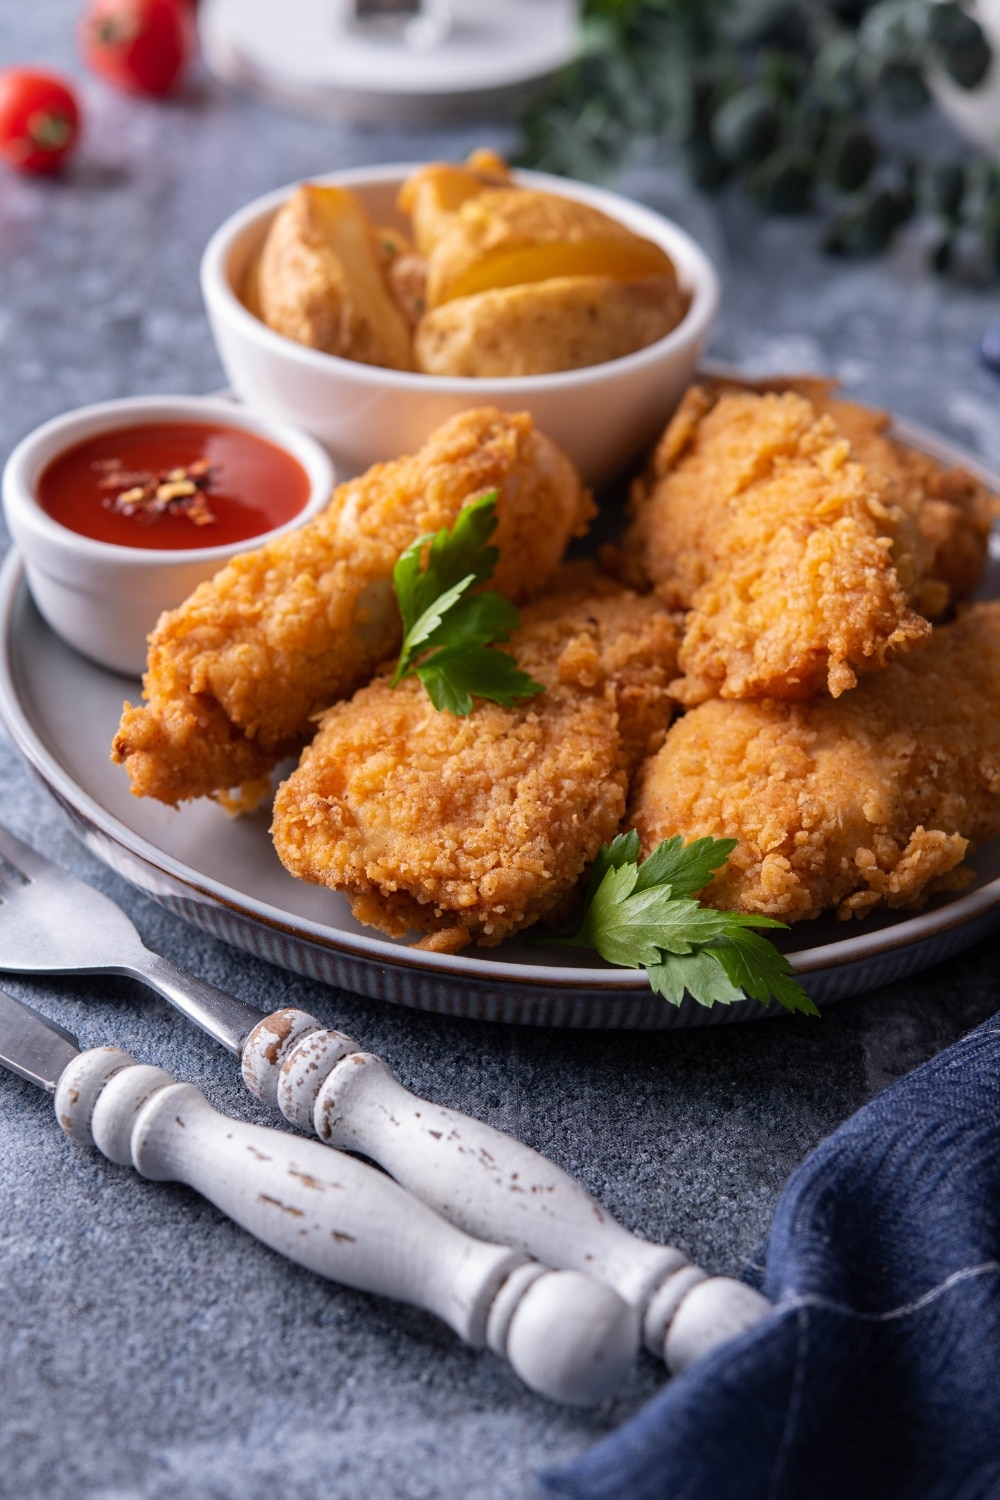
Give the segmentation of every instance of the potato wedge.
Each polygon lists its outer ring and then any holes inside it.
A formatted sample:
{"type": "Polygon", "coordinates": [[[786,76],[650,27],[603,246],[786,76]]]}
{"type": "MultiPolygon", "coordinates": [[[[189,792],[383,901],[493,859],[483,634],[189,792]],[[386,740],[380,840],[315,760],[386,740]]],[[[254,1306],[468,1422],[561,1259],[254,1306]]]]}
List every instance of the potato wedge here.
{"type": "Polygon", "coordinates": [[[428,257],[427,307],[432,310],[452,300],[492,290],[555,278],[601,276],[623,281],[648,276],[675,276],[673,264],[663,249],[588,205],[553,194],[515,188],[485,190],[461,203],[449,226],[431,247],[428,257]]]}
{"type": "Polygon", "coordinates": [[[565,277],[489,291],[451,301],[425,315],[417,325],[414,344],[418,368],[427,374],[482,377],[539,375],[599,364],[627,355],[665,336],[682,320],[687,302],[672,274],[622,281],[606,276],[565,277]]]}
{"type": "Polygon", "coordinates": [[[455,215],[463,203],[487,189],[511,184],[510,174],[505,162],[492,151],[479,150],[472,153],[463,167],[448,163],[429,163],[411,174],[401,189],[396,203],[400,210],[412,219],[414,242],[419,253],[426,256],[451,225],[455,215]]]}
{"type": "Polygon", "coordinates": [[[410,334],[426,307],[426,259],[415,250],[411,241],[404,233],[392,227],[380,225],[375,230],[375,244],[377,260],[390,295],[402,314],[410,334]]]}
{"type": "Polygon", "coordinates": [[[375,225],[374,230],[374,239],[376,258],[380,267],[384,270],[399,256],[413,253],[414,247],[409,237],[399,229],[386,225],[375,225]]]}
{"type": "Polygon", "coordinates": [[[373,365],[404,370],[414,369],[409,331],[380,270],[375,234],[357,198],[346,189],[305,184],[298,188],[274,218],[262,251],[257,279],[260,313],[267,326],[295,341],[341,357],[373,365]]]}
{"type": "Polygon", "coordinates": [[[386,277],[391,293],[411,332],[426,309],[426,260],[416,252],[409,252],[395,256],[386,269],[386,277]]]}

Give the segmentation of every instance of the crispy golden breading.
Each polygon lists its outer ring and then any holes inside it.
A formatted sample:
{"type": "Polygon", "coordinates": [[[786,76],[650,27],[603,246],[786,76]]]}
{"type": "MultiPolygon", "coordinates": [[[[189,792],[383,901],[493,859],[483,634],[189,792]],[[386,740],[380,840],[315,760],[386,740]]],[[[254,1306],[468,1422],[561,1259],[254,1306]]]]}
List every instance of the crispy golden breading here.
{"type": "Polygon", "coordinates": [[[927,641],[931,626],[909,606],[907,587],[923,574],[925,545],[914,517],[888,476],[859,465],[828,416],[818,417],[812,404],[796,393],[714,392],[695,386],[687,394],[657,448],[650,473],[633,487],[634,518],[625,545],[670,607],[690,610],[679,658],[684,677],[676,689],[683,703],[694,704],[713,696],[807,698],[826,688],[834,697],[856,684],[858,672],[884,667],[893,654],[927,641]]]}
{"type": "Polygon", "coordinates": [[[491,947],[516,930],[564,914],[584,869],[617,831],[625,806],[628,772],[662,740],[672,707],[665,686],[675,671],[677,634],[673,619],[652,596],[636,597],[588,570],[566,569],[560,590],[523,612],[522,626],[506,647],[547,691],[508,708],[479,699],[467,719],[436,711],[420,682],[410,677],[393,690],[384,675],[329,711],[293,775],[278,789],[272,833],[281,859],[293,875],[349,893],[354,916],[396,937],[415,929],[430,933],[423,946],[453,952],[472,941],[491,947]]]}
{"type": "Polygon", "coordinates": [[[791,922],[834,908],[840,916],[863,915],[876,906],[917,907],[933,891],[965,883],[969,872],[956,870],[970,845],[1000,835],[1000,602],[972,606],[953,623],[936,628],[926,651],[903,657],[838,700],[818,699],[810,703],[710,701],[691,711],[671,728],[662,750],[642,768],[631,812],[647,855],[663,837],[734,837],[740,841],[725,869],[702,895],[718,908],[764,913],[791,922]]]}
{"type": "Polygon", "coordinates": [[[911,601],[920,613],[935,621],[945,617],[975,589],[981,577],[986,559],[991,523],[1000,508],[1000,501],[980,480],[962,467],[951,467],[891,436],[891,419],[885,411],[841,398],[834,382],[819,377],[801,376],[745,382],[722,381],[709,383],[712,389],[792,390],[808,399],[820,415],[830,415],[840,433],[849,440],[853,455],[869,469],[881,469],[903,489],[907,511],[916,510],[916,520],[925,543],[924,572],[911,589],[911,601]]]}
{"type": "Polygon", "coordinates": [[[567,456],[534,428],[530,417],[486,408],[462,413],[434,431],[416,455],[372,467],[366,474],[339,487],[326,511],[302,528],[237,558],[178,607],[162,616],[151,638],[142,706],[126,704],[112,758],[126,766],[135,792],[170,804],[258,782],[282,757],[301,748],[315,715],[362,684],[399,645],[401,627],[390,579],[398,555],[421,534],[452,524],[463,505],[493,489],[498,489],[496,540],[501,553],[493,586],[515,598],[528,597],[554,574],[570,536],[584,532],[593,506],[567,456]]]}

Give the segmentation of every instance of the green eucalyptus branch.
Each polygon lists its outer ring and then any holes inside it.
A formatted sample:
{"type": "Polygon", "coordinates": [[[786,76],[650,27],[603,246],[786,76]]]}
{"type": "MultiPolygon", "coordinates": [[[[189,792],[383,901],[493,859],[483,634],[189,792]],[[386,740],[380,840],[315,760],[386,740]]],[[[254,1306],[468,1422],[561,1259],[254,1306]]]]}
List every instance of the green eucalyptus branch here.
{"type": "Polygon", "coordinates": [[[970,90],[982,82],[991,64],[990,46],[973,13],[955,0],[820,0],[584,0],[579,56],[522,118],[521,164],[597,181],[619,168],[639,140],[683,162],[696,186],[711,191],[732,183],[750,193],[765,213],[819,213],[824,220],[823,246],[833,254],[868,255],[887,247],[901,225],[918,215],[934,225],[933,265],[982,281],[1000,276],[1000,162],[976,154],[925,162],[910,157],[879,128],[890,115],[914,115],[932,105],[931,85],[937,76],[970,90]]]}

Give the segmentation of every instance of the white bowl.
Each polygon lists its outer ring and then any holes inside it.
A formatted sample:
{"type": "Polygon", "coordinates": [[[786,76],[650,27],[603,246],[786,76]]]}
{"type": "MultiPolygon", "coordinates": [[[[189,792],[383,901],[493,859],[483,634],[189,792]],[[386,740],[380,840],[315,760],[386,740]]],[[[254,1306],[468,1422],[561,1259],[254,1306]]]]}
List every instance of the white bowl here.
{"type": "MultiPolygon", "coordinates": [[[[212,236],[201,261],[201,287],[219,353],[233,388],[253,407],[306,429],[329,448],[345,475],[361,472],[373,463],[415,451],[433,428],[459,411],[492,404],[508,411],[530,410],[539,428],[571,455],[588,483],[600,484],[620,474],[658,436],[693,375],[718,304],[719,282],[709,259],[683,230],[658,214],[618,195],[547,174],[517,173],[518,184],[584,201],[663,247],[671,257],[691,301],[686,317],[668,336],[633,354],[596,366],[556,374],[498,379],[435,376],[389,370],[346,360],[300,345],[271,330],[245,307],[238,292],[273,217],[292,191],[291,185],[256,200],[228,219],[212,236]]],[[[414,167],[397,165],[342,172],[312,179],[353,189],[375,223],[407,227],[395,206],[398,189],[414,167]]]]}
{"type": "Polygon", "coordinates": [[[163,610],[175,607],[203,580],[210,577],[233,556],[296,527],[325,506],[336,476],[329,456],[315,440],[296,429],[253,413],[224,398],[154,396],[113,400],[77,409],[47,422],[25,437],[10,455],[2,476],[2,500],[8,528],[23,556],[29,588],[42,616],[61,637],[86,657],[112,670],[137,676],[146,666],[146,639],[163,610]],[[61,452],[100,433],[159,422],[200,423],[247,430],[294,455],[306,471],[310,487],[306,504],[292,520],[259,536],[223,545],[179,550],[135,548],[95,540],[69,529],[42,510],[35,493],[43,469],[61,452]]]}

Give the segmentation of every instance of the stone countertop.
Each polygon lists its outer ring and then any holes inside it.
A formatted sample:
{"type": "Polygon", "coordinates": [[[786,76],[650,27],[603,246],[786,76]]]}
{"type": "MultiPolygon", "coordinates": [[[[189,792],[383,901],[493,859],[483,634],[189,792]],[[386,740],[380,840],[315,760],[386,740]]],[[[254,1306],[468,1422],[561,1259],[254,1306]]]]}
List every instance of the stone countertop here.
{"type": "MultiPolygon", "coordinates": [[[[517,1500],[534,1495],[533,1472],[577,1452],[630,1415],[662,1382],[662,1368],[644,1356],[618,1398],[592,1413],[564,1411],[528,1393],[494,1356],[469,1350],[429,1316],[326,1284],[262,1248],[187,1189],[149,1183],[64,1139],[42,1093],[6,1074],[0,1082],[0,1283],[4,1288],[0,1378],[0,1491],[50,1500],[246,1500],[369,1495],[375,1500],[517,1500]]],[[[267,1008],[294,1001],[386,1057],[404,1084],[508,1129],[569,1169],[625,1224],[652,1239],[671,1239],[711,1271],[737,1273],[765,1235],[782,1182],[813,1145],[875,1092],[996,1010],[995,939],[911,979],[832,1006],[818,1023],[802,1018],[661,1034],[581,1034],[468,1023],[410,1012],[294,978],[191,927],[139,894],[79,845],[64,818],[4,737],[0,742],[0,817],[118,900],[133,917],[148,945],[209,980],[267,1008]]],[[[74,3],[55,0],[0,16],[0,65],[23,60],[65,68],[79,83],[88,118],[82,150],[64,178],[0,180],[0,451],[47,417],[85,402],[141,392],[207,392],[224,384],[201,305],[196,269],[204,242],[221,219],[254,196],[301,176],[353,165],[463,154],[477,144],[509,147],[513,131],[503,122],[435,129],[376,129],[291,117],[237,97],[199,72],[181,96],[163,104],[117,96],[83,73],[73,51],[74,3]]],[[[709,354],[753,372],[811,369],[840,377],[850,392],[939,430],[1000,469],[1000,383],[977,362],[978,337],[998,308],[996,295],[955,288],[930,277],[912,237],[885,259],[856,265],[822,258],[813,221],[760,221],[744,203],[698,199],[668,172],[643,166],[616,185],[684,223],[717,262],[725,295],[709,354]]],[[[88,1046],[112,1041],[199,1084],[217,1106],[241,1117],[275,1123],[241,1088],[230,1059],[131,982],[98,977],[36,982],[8,979],[6,988],[64,1023],[88,1046]]]]}

